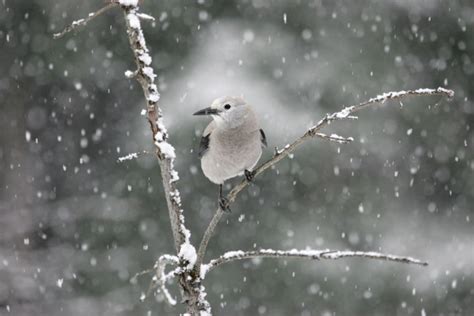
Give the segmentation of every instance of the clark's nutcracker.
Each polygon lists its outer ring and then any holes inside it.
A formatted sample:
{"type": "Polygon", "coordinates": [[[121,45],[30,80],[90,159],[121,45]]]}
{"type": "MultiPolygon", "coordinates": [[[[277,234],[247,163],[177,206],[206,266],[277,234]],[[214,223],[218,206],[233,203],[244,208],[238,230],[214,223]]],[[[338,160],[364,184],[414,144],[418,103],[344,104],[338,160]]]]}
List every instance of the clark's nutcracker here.
{"type": "Polygon", "coordinates": [[[212,182],[219,185],[219,205],[224,210],[228,210],[228,201],[222,196],[222,186],[225,180],[244,174],[248,181],[252,181],[254,174],[252,170],[257,163],[262,153],[262,147],[266,145],[266,138],[264,132],[260,127],[256,116],[250,105],[245,102],[242,98],[225,96],[217,99],[212,102],[211,106],[194,113],[194,115],[211,115],[213,119],[203,132],[198,152],[201,159],[201,165],[204,175],[212,182]]]}

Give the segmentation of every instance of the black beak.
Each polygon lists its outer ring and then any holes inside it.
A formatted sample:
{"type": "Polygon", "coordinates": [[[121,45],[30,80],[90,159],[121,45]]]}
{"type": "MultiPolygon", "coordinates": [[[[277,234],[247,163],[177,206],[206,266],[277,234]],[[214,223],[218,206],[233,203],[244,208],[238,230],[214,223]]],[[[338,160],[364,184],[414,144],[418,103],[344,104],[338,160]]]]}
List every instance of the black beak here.
{"type": "Polygon", "coordinates": [[[217,109],[214,109],[210,107],[203,109],[196,112],[192,115],[215,115],[219,113],[217,109]]]}

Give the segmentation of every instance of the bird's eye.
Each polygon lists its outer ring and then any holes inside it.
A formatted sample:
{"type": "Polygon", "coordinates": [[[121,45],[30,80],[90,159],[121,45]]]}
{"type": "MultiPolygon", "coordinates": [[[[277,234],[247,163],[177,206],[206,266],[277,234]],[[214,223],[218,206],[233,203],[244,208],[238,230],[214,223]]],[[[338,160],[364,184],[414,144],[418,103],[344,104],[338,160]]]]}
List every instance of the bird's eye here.
{"type": "Polygon", "coordinates": [[[229,104],[225,104],[224,107],[226,110],[230,109],[231,107],[231,105],[229,104]]]}

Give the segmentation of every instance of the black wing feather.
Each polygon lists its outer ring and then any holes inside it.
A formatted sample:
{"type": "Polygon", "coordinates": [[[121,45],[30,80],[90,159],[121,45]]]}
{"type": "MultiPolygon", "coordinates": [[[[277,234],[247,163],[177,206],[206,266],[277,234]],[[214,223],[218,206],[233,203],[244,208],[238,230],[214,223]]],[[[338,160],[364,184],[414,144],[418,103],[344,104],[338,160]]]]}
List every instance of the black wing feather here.
{"type": "Polygon", "coordinates": [[[209,148],[210,137],[210,133],[206,135],[201,137],[198,153],[199,158],[202,158],[209,148]]]}
{"type": "Polygon", "coordinates": [[[264,129],[260,129],[261,139],[262,145],[265,147],[267,147],[267,143],[266,136],[263,130],[264,129]]]}

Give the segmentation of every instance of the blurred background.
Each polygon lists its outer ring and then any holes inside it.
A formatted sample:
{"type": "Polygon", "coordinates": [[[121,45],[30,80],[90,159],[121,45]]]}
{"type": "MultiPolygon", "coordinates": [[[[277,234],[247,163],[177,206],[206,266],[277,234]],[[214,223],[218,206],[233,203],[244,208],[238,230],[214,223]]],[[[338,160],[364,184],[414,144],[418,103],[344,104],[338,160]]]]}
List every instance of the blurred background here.
{"type": "MultiPolygon", "coordinates": [[[[420,258],[431,264],[423,267],[358,259],[317,262],[298,259],[241,261],[226,265],[210,273],[204,282],[215,315],[474,315],[474,101],[474,4],[470,1],[401,0],[371,1],[170,0],[166,1],[143,1],[142,11],[156,17],[156,22],[142,22],[156,71],[165,119],[176,154],[187,225],[192,229],[192,241],[197,243],[216,208],[217,188],[202,175],[196,149],[207,119],[191,116],[194,111],[209,106],[214,98],[224,95],[242,95],[257,109],[269,143],[262,160],[271,157],[274,147],[288,144],[326,114],[385,92],[403,89],[449,87],[457,93],[451,101],[441,97],[413,97],[360,112],[358,121],[336,122],[325,131],[355,138],[353,144],[339,145],[317,139],[304,144],[291,159],[286,159],[261,177],[238,198],[211,241],[207,260],[228,250],[262,248],[294,248],[372,250],[420,258]]],[[[151,267],[159,255],[173,252],[171,232],[157,163],[153,155],[118,164],[117,157],[153,148],[147,121],[140,113],[145,104],[139,84],[124,77],[124,71],[135,68],[120,9],[111,10],[79,32],[54,41],[51,34],[104,5],[104,1],[25,1],[1,0],[0,5],[0,269],[0,315],[173,315],[185,309],[166,305],[161,295],[139,302],[140,294],[148,288],[149,276],[142,276],[135,285],[129,281],[136,273],[151,267]]],[[[170,285],[172,293],[179,297],[178,287],[170,285]]]]}

